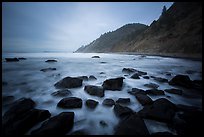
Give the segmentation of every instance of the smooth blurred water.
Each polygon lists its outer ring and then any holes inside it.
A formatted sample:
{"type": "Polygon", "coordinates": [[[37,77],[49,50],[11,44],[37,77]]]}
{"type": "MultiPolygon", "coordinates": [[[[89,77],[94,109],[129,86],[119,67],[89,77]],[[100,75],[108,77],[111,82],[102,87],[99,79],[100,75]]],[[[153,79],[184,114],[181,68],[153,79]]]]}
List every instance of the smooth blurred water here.
{"type": "MultiPolygon", "coordinates": [[[[152,82],[160,85],[158,89],[176,88],[167,84],[157,82],[153,79],[143,79],[142,77],[139,79],[131,79],[130,76],[123,76],[122,69],[128,67],[147,72],[149,76],[156,76],[166,78],[169,80],[177,74],[186,74],[186,70],[192,70],[196,72],[192,74],[188,74],[191,80],[202,79],[202,62],[184,59],[162,57],[156,56],[150,56],[142,57],[138,55],[106,54],[102,53],[8,53],[2,55],[2,80],[9,83],[2,87],[2,95],[6,96],[10,95],[14,96],[16,100],[22,97],[31,97],[37,104],[37,108],[45,109],[49,110],[53,117],[63,111],[74,111],[75,113],[74,126],[73,131],[80,129],[86,129],[91,134],[113,134],[114,128],[117,124],[119,120],[113,112],[113,107],[106,107],[102,105],[102,101],[106,98],[111,98],[116,101],[120,97],[127,97],[131,99],[131,103],[126,105],[137,112],[142,108],[141,104],[135,99],[135,97],[127,93],[132,88],[149,89],[143,85],[152,82]],[[83,81],[82,87],[78,88],[70,89],[73,96],[82,98],[83,102],[83,105],[81,109],[63,109],[56,107],[57,103],[64,97],[54,97],[50,94],[58,90],[53,86],[56,82],[67,76],[84,76],[82,75],[88,76],[93,75],[98,79],[94,81],[83,81]],[[122,91],[115,91],[105,90],[105,96],[101,98],[87,94],[84,90],[84,86],[89,84],[94,85],[102,85],[103,81],[109,78],[115,78],[121,76],[125,77],[122,91]],[[85,105],[85,101],[88,99],[98,100],[99,104],[95,110],[90,110],[85,105]],[[7,57],[24,57],[28,59],[24,60],[20,60],[19,62],[5,62],[3,59],[7,57]],[[43,72],[39,69],[48,68],[49,67],[56,68],[56,71],[43,72]],[[108,125],[107,127],[103,127],[99,124],[100,120],[104,120],[108,125]],[[59,62],[50,63],[44,62],[48,59],[55,59],[59,62]],[[101,56],[99,58],[90,58],[95,55],[101,56]],[[170,76],[164,75],[169,71],[172,75],[170,76]],[[106,74],[99,74],[103,72],[106,74]]],[[[167,98],[165,95],[161,96],[149,96],[154,100],[162,97],[166,98],[176,104],[182,104],[196,106],[202,108],[202,98],[188,98],[178,95],[166,93],[164,94],[171,96],[171,98],[167,98]]],[[[146,124],[149,128],[150,132],[161,131],[160,129],[167,128],[164,124],[161,124],[160,128],[151,128],[153,122],[146,122],[146,124]]],[[[2,115],[9,107],[3,105],[2,110],[2,115]]],[[[190,92],[188,96],[192,96],[190,92]]]]}

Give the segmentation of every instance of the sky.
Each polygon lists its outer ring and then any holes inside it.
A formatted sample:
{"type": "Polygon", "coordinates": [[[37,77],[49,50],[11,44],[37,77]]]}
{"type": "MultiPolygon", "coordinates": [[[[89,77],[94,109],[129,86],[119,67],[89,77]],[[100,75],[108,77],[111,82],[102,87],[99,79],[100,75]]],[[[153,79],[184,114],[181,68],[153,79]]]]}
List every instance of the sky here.
{"type": "Polygon", "coordinates": [[[72,52],[76,50],[83,45],[87,45],[97,38],[102,34],[109,31],[113,31],[121,27],[126,24],[131,23],[140,23],[150,25],[153,20],[157,20],[161,14],[164,4],[168,9],[174,2],[58,2],[2,2],[2,52],[46,52],[44,51],[52,52],[72,52]]]}

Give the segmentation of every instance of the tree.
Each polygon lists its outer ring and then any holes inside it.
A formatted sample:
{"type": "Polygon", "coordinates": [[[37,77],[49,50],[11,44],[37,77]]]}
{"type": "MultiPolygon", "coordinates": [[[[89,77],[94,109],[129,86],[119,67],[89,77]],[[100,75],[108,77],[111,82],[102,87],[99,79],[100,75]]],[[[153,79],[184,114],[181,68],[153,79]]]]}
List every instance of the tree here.
{"type": "Polygon", "coordinates": [[[162,15],[162,16],[166,14],[167,8],[166,10],[166,6],[163,6],[162,15]]]}

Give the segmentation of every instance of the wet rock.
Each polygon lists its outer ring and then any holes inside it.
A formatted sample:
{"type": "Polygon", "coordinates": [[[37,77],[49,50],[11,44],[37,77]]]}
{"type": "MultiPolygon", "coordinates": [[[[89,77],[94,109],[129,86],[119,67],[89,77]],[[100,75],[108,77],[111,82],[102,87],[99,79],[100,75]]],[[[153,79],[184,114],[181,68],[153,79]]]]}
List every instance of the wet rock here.
{"type": "Polygon", "coordinates": [[[123,85],[123,79],[125,78],[121,77],[117,77],[119,78],[108,79],[104,81],[102,85],[105,90],[115,90],[113,91],[117,90],[121,90],[123,85]]]}
{"type": "Polygon", "coordinates": [[[154,80],[160,82],[165,83],[163,82],[168,82],[168,79],[163,78],[159,77],[155,77],[154,80]]]}
{"type": "Polygon", "coordinates": [[[6,62],[18,62],[20,60],[17,58],[5,58],[6,62]]]}
{"type": "Polygon", "coordinates": [[[94,100],[89,99],[87,100],[86,101],[86,106],[91,109],[95,109],[99,102],[94,100]]]}
{"type": "Polygon", "coordinates": [[[115,105],[115,103],[113,99],[107,98],[103,100],[105,101],[102,102],[103,105],[113,107],[111,106],[115,105]]]}
{"type": "Polygon", "coordinates": [[[82,99],[75,97],[69,97],[61,99],[57,105],[58,107],[63,108],[81,108],[82,106],[82,99]]]}
{"type": "Polygon", "coordinates": [[[105,74],[105,72],[100,72],[100,74],[105,74]]]}
{"type": "Polygon", "coordinates": [[[21,135],[25,134],[28,130],[38,123],[50,117],[51,115],[49,111],[48,110],[32,109],[27,112],[23,113],[19,116],[18,117],[15,121],[9,122],[9,124],[3,126],[3,131],[4,133],[2,134],[7,135],[21,135]]]}
{"type": "Polygon", "coordinates": [[[173,118],[175,114],[176,108],[176,107],[173,103],[168,100],[164,98],[161,98],[156,100],[150,105],[149,105],[144,106],[144,108],[138,112],[139,115],[144,118],[156,120],[163,122],[170,122],[173,118]]]}
{"type": "Polygon", "coordinates": [[[64,78],[53,85],[57,88],[75,88],[83,86],[82,85],[83,80],[78,78],[72,77],[66,77],[64,78]]]}
{"type": "Polygon", "coordinates": [[[115,102],[121,104],[126,104],[130,103],[130,98],[120,98],[115,102]]]}
{"type": "Polygon", "coordinates": [[[116,116],[118,116],[120,118],[124,118],[132,114],[133,114],[133,110],[127,107],[117,104],[115,104],[114,109],[113,109],[116,116]]]}
{"type": "Polygon", "coordinates": [[[143,76],[144,79],[149,79],[149,76],[143,76]]]}
{"type": "Polygon", "coordinates": [[[101,58],[98,56],[92,56],[92,58],[101,58]]]}
{"type": "Polygon", "coordinates": [[[176,75],[176,76],[172,78],[169,82],[169,85],[173,85],[180,86],[188,88],[191,88],[192,86],[192,82],[188,76],[186,75],[176,75]]]}
{"type": "Polygon", "coordinates": [[[44,62],[57,62],[57,60],[53,59],[51,60],[47,60],[44,62]]]}
{"type": "Polygon", "coordinates": [[[153,89],[146,90],[146,93],[152,95],[165,95],[164,91],[162,90],[154,89],[153,89]]]}
{"type": "Polygon", "coordinates": [[[154,132],[156,133],[152,133],[151,135],[156,136],[165,136],[168,135],[166,136],[170,135],[174,135],[172,133],[168,132],[154,132]]]}
{"type": "Polygon", "coordinates": [[[138,101],[144,106],[145,105],[149,105],[153,103],[152,99],[146,95],[144,94],[136,94],[135,96],[138,101]]]}
{"type": "Polygon", "coordinates": [[[89,76],[89,80],[97,80],[97,78],[95,76],[91,75],[89,76]]]}
{"type": "Polygon", "coordinates": [[[99,62],[103,64],[108,63],[106,62],[99,62]]]}
{"type": "Polygon", "coordinates": [[[31,132],[32,135],[54,135],[58,136],[59,135],[64,135],[69,132],[72,128],[74,124],[74,112],[63,112],[61,113],[56,116],[52,117],[47,121],[43,123],[41,127],[31,132]]]}
{"type": "Polygon", "coordinates": [[[20,60],[26,60],[26,58],[20,57],[21,58],[17,58],[20,60]]]}
{"type": "Polygon", "coordinates": [[[61,89],[63,90],[59,90],[57,91],[52,93],[51,95],[54,96],[63,97],[67,96],[72,95],[71,91],[67,89],[61,89]]]}
{"type": "Polygon", "coordinates": [[[89,135],[85,130],[81,129],[82,130],[77,130],[69,134],[72,135],[89,135]]]}
{"type": "Polygon", "coordinates": [[[56,68],[44,68],[46,69],[43,69],[39,70],[44,72],[56,70],[56,68]]]}
{"type": "Polygon", "coordinates": [[[145,94],[146,96],[146,92],[144,90],[137,88],[132,88],[132,91],[128,91],[128,93],[132,95],[141,94],[145,94]]]}
{"type": "Polygon", "coordinates": [[[102,120],[99,122],[102,127],[107,127],[109,125],[104,121],[102,120]]]}
{"type": "Polygon", "coordinates": [[[136,73],[132,75],[131,78],[134,79],[140,79],[139,75],[137,74],[139,73],[136,73]]]}
{"type": "Polygon", "coordinates": [[[148,129],[147,128],[145,124],[143,119],[142,119],[135,113],[131,115],[125,119],[119,122],[119,124],[117,126],[114,134],[117,135],[137,135],[135,136],[139,135],[144,136],[149,135],[148,129]]]}
{"type": "Polygon", "coordinates": [[[103,97],[104,95],[104,91],[103,87],[99,86],[90,85],[86,85],[84,88],[85,91],[89,94],[94,96],[103,97]]]}
{"type": "Polygon", "coordinates": [[[131,74],[132,73],[136,72],[136,69],[130,68],[123,68],[122,72],[125,73],[131,74]]]}
{"type": "Polygon", "coordinates": [[[82,80],[87,81],[88,81],[88,77],[86,76],[77,76],[79,77],[75,77],[80,79],[82,80]]]}
{"type": "Polygon", "coordinates": [[[170,89],[166,89],[163,91],[174,94],[182,95],[182,93],[183,91],[179,89],[175,89],[174,88],[170,89]]]}
{"type": "Polygon", "coordinates": [[[145,84],[143,85],[149,88],[151,88],[156,89],[160,86],[154,83],[148,83],[150,84],[145,84]]]}

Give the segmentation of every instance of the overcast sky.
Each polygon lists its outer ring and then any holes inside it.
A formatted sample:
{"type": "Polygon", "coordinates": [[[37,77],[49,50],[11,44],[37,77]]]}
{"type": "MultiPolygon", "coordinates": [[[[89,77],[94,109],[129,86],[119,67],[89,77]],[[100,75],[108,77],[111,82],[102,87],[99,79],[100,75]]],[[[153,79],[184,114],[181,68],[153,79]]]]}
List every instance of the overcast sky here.
{"type": "Polygon", "coordinates": [[[98,38],[102,34],[106,32],[115,30],[121,27],[126,24],[131,23],[140,23],[150,25],[153,20],[157,20],[161,14],[164,4],[168,9],[174,2],[58,2],[50,3],[46,2],[34,3],[29,2],[29,3],[24,2],[18,3],[4,2],[2,5],[2,43],[3,47],[2,48],[3,52],[32,52],[55,51],[73,52],[81,46],[86,45],[98,38]]]}

